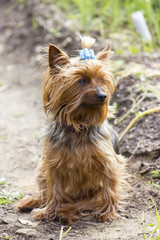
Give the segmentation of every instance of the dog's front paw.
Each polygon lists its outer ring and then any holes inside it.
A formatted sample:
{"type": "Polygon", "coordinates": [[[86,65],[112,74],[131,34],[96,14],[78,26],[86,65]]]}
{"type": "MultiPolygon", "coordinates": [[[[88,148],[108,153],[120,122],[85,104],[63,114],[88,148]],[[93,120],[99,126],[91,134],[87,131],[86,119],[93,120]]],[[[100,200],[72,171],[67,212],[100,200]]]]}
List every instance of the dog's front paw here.
{"type": "Polygon", "coordinates": [[[53,220],[57,217],[56,216],[54,209],[52,212],[48,211],[47,207],[43,207],[43,208],[34,209],[32,212],[32,215],[34,219],[39,220],[47,219],[48,220],[53,220]]]}
{"type": "Polygon", "coordinates": [[[106,222],[109,218],[107,214],[101,215],[102,214],[98,214],[95,218],[96,218],[97,222],[103,223],[101,222],[106,222]]]}
{"type": "Polygon", "coordinates": [[[38,208],[41,204],[41,200],[39,199],[25,198],[21,200],[16,204],[16,208],[22,212],[28,212],[35,208],[38,208]]]}

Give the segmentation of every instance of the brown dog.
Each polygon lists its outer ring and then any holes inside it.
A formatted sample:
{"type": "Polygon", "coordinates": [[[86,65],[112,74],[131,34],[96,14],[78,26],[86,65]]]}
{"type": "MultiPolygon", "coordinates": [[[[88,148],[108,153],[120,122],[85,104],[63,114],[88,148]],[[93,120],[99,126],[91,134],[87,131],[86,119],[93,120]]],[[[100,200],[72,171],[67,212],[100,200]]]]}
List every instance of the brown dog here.
{"type": "Polygon", "coordinates": [[[66,219],[68,223],[72,223],[73,220],[78,219],[82,216],[90,214],[94,215],[98,221],[105,221],[112,218],[117,215],[118,205],[123,196],[124,190],[127,187],[125,169],[125,159],[116,153],[117,147],[117,138],[115,132],[108,123],[106,119],[111,113],[109,105],[111,94],[114,92],[115,84],[113,76],[110,70],[110,60],[107,58],[110,51],[110,46],[97,54],[95,58],[91,48],[95,41],[92,37],[82,37],[82,47],[86,49],[81,51],[81,57],[70,58],[67,54],[54,45],[49,45],[49,66],[45,74],[43,99],[44,107],[47,117],[47,124],[44,145],[44,152],[43,157],[39,165],[38,184],[40,193],[38,199],[22,199],[18,204],[18,208],[22,211],[26,211],[38,208],[33,211],[35,219],[55,219],[59,218],[66,219]]]}

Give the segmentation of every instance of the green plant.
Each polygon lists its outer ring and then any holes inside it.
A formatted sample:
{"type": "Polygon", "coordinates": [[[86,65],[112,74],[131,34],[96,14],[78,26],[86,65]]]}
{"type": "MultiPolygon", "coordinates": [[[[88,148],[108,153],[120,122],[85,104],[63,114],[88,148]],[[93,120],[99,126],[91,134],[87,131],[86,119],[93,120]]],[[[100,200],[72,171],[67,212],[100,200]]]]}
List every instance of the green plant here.
{"type": "Polygon", "coordinates": [[[141,94],[139,98],[136,103],[133,98],[132,100],[133,102],[132,107],[127,111],[129,112],[127,112],[119,119],[115,119],[114,124],[116,125],[123,121],[126,117],[128,117],[130,113],[134,112],[135,109],[140,105],[147,95],[147,92],[145,92],[142,96],[141,94]]]}
{"type": "Polygon", "coordinates": [[[155,209],[157,224],[152,224],[154,223],[148,224],[146,224],[144,217],[144,211],[142,214],[142,226],[143,236],[143,240],[152,240],[156,240],[160,239],[160,216],[158,212],[156,204],[152,198],[151,199],[155,209]],[[149,226],[153,228],[154,228],[151,232],[149,236],[149,239],[148,238],[148,236],[146,239],[146,232],[147,226],[149,226]]]}
{"type": "Polygon", "coordinates": [[[10,191],[2,190],[0,193],[0,205],[12,204],[14,203],[16,199],[20,199],[22,196],[23,195],[18,192],[10,191]]]}
{"type": "Polygon", "coordinates": [[[35,32],[36,31],[37,31],[39,26],[35,15],[33,15],[32,18],[32,26],[35,32]]]}
{"type": "Polygon", "coordinates": [[[24,6],[25,5],[25,1],[27,0],[17,0],[17,2],[19,5],[23,5],[24,6]]]}
{"type": "Polygon", "coordinates": [[[148,224],[152,227],[154,227],[153,231],[151,232],[149,240],[155,240],[160,239],[160,218],[157,208],[156,204],[152,198],[151,199],[153,204],[155,208],[156,217],[157,221],[157,225],[153,224],[148,224]]]}
{"type": "Polygon", "coordinates": [[[152,185],[156,188],[159,189],[160,187],[160,185],[155,183],[153,180],[152,181],[148,181],[148,183],[152,185]]]}
{"type": "MultiPolygon", "coordinates": [[[[153,39],[154,45],[160,45],[160,13],[159,15],[160,7],[160,0],[124,0],[120,1],[116,0],[107,0],[109,1],[104,0],[98,1],[100,0],[64,0],[60,1],[56,0],[42,0],[45,2],[47,1],[55,3],[66,11],[68,15],[76,18],[81,24],[83,31],[88,33],[90,31],[101,31],[101,34],[104,35],[103,30],[106,28],[107,32],[124,31],[122,30],[127,29],[135,33],[135,27],[132,20],[131,15],[134,11],[143,11],[145,18],[150,30],[153,39]],[[97,22],[97,18],[100,22],[100,26],[97,22]]],[[[152,43],[148,44],[143,43],[144,49],[151,50],[153,49],[152,43]]],[[[135,53],[139,52],[139,47],[135,46],[128,49],[132,52],[135,53]]]]}
{"type": "Polygon", "coordinates": [[[160,179],[160,170],[155,170],[150,173],[152,173],[152,177],[155,178],[156,178],[160,179]]]}
{"type": "Polygon", "coordinates": [[[6,235],[5,240],[12,240],[12,237],[11,236],[7,236],[6,235]]]}
{"type": "Polygon", "coordinates": [[[61,226],[60,237],[59,235],[59,240],[62,240],[68,233],[71,229],[71,227],[68,229],[63,233],[64,226],[61,226]]]}
{"type": "Polygon", "coordinates": [[[119,138],[119,142],[129,130],[135,123],[136,121],[143,117],[147,115],[155,112],[160,111],[160,107],[158,107],[156,108],[149,109],[143,112],[139,113],[137,113],[137,116],[131,120],[131,121],[122,133],[119,138]]]}
{"type": "Polygon", "coordinates": [[[0,178],[0,185],[4,185],[6,183],[6,179],[4,178],[0,178]]]}

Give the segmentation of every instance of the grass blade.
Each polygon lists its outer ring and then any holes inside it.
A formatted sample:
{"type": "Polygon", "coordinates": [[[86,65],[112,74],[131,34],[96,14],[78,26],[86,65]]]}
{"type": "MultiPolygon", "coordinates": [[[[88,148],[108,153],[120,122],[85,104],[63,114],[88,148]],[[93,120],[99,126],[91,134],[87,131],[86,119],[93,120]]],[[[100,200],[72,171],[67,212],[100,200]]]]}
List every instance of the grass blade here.
{"type": "Polygon", "coordinates": [[[152,237],[155,232],[160,228],[158,226],[151,232],[150,236],[150,240],[153,240],[152,237]]]}
{"type": "Polygon", "coordinates": [[[67,230],[66,231],[63,235],[62,238],[63,240],[63,237],[67,235],[67,234],[71,229],[71,227],[67,230]]]}

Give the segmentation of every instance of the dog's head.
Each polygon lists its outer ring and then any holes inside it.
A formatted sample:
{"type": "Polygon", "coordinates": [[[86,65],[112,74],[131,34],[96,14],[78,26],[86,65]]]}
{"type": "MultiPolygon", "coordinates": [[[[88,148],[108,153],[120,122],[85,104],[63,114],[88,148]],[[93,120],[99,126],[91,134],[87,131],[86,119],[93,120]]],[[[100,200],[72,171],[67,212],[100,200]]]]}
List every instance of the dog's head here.
{"type": "Polygon", "coordinates": [[[45,74],[44,83],[44,91],[43,98],[44,108],[47,113],[53,117],[55,121],[69,125],[71,125],[78,131],[80,127],[84,126],[87,127],[91,125],[100,125],[107,117],[109,103],[111,94],[114,92],[115,86],[114,78],[110,70],[110,61],[108,57],[110,50],[110,44],[105,50],[101,51],[94,57],[93,52],[89,51],[95,41],[93,38],[87,37],[82,37],[82,46],[88,54],[86,58],[82,59],[85,55],[84,50],[81,52],[83,56],[79,57],[70,58],[64,51],[60,50],[57,46],[50,44],[48,54],[49,66],[45,74]]]}

